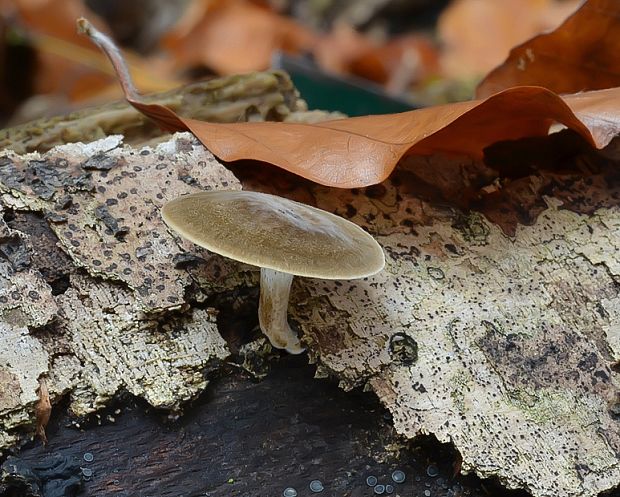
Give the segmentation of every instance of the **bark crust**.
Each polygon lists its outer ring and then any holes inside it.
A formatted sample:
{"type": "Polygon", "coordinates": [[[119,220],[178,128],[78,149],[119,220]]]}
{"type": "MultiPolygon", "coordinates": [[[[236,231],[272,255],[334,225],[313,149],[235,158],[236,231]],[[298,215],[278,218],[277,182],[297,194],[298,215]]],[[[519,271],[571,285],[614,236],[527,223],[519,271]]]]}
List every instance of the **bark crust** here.
{"type": "MultiPolygon", "coordinates": [[[[227,169],[188,134],[177,134],[156,146],[132,147],[115,135],[90,143],[62,145],[45,153],[0,153],[0,201],[4,213],[0,231],[0,448],[16,444],[23,433],[34,433],[38,383],[44,379],[53,403],[68,395],[73,412],[84,416],[108,404],[118,393],[129,392],[157,407],[177,410],[205,389],[210,373],[230,352],[216,325],[227,319],[217,307],[217,295],[258,286],[258,271],[197,248],[168,231],[158,213],[164,202],[182,194],[208,189],[258,189],[306,202],[347,217],[374,234],[386,252],[387,270],[369,279],[346,282],[295,279],[290,314],[320,372],[337,377],[345,389],[361,385],[373,390],[392,414],[397,431],[408,438],[427,433],[454,444],[463,458],[463,470],[499,477],[506,486],[524,488],[536,496],[589,497],[619,485],[620,477],[620,407],[618,363],[620,359],[620,211],[616,201],[617,165],[611,158],[585,181],[582,174],[545,172],[515,181],[499,200],[506,205],[505,219],[517,211],[529,224],[516,223],[511,230],[497,220],[497,212],[478,213],[441,202],[419,189],[421,178],[432,179],[432,161],[398,169],[384,184],[360,190],[336,190],[310,184],[278,172],[278,182],[261,170],[227,169]],[[530,206],[531,218],[517,210],[516,204],[530,206]]],[[[463,172],[473,165],[444,160],[463,172]]]]}

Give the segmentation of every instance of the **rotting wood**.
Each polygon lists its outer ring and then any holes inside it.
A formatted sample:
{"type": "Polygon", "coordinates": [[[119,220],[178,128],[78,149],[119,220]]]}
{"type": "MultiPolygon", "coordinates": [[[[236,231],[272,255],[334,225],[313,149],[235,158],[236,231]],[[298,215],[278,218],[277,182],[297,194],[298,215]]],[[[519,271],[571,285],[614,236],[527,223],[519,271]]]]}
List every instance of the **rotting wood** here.
{"type": "MultiPolygon", "coordinates": [[[[487,175],[487,167],[451,158],[421,159],[396,171],[387,182],[363,190],[335,190],[290,179],[289,184],[280,179],[277,192],[345,216],[373,233],[386,251],[387,269],[366,281],[297,281],[293,287],[291,313],[303,330],[308,349],[325,373],[339,378],[344,389],[362,385],[375,391],[394,417],[395,428],[409,439],[427,432],[455,445],[463,457],[463,470],[498,478],[510,488],[525,488],[535,496],[594,496],[620,483],[620,378],[616,364],[620,357],[620,210],[617,192],[618,164],[589,151],[574,160],[582,167],[589,162],[593,169],[586,176],[579,170],[559,172],[543,171],[516,181],[495,200],[506,209],[529,208],[529,226],[511,224],[514,213],[489,212],[494,218],[505,217],[503,229],[476,212],[460,210],[446,202],[423,201],[429,191],[440,191],[447,179],[435,173],[436,185],[426,185],[423,195],[416,193],[421,177],[432,178],[438,163],[444,163],[450,182],[476,168],[487,175]]],[[[258,172],[246,176],[238,170],[244,186],[269,192],[276,191],[258,172]]]]}
{"type": "MultiPolygon", "coordinates": [[[[479,214],[425,200],[414,188],[424,169],[436,167],[433,163],[417,164],[418,170],[398,169],[386,183],[362,190],[335,190],[295,180],[290,190],[282,173],[276,187],[243,178],[244,185],[290,196],[340,214],[369,229],[385,248],[388,270],[368,280],[355,282],[299,281],[294,285],[292,311],[321,370],[339,378],[346,389],[360,384],[374,390],[393,415],[396,429],[408,438],[426,432],[453,443],[463,457],[463,469],[498,478],[507,486],[527,488],[534,496],[590,497],[617,485],[620,480],[620,436],[618,372],[611,366],[620,359],[620,264],[618,258],[620,211],[616,198],[617,164],[607,158],[606,167],[584,179],[582,174],[539,173],[525,179],[529,205],[536,207],[529,226],[516,225],[512,235],[479,214]]],[[[0,300],[2,344],[19,342],[23,347],[1,349],[0,373],[8,386],[0,391],[1,445],[14,444],[21,429],[33,427],[39,377],[45,377],[53,401],[68,393],[75,413],[86,414],[107,404],[117,392],[128,391],[158,407],[176,409],[205,388],[205,371],[228,353],[215,325],[214,312],[204,306],[220,293],[257,284],[256,271],[210,254],[172,236],[159,220],[158,209],[168,198],[207,187],[239,188],[241,183],[188,135],[180,134],[155,148],[131,149],[113,137],[86,145],[67,145],[43,155],[24,156],[6,152],[1,160],[0,189],[7,220],[3,228],[2,286],[6,301],[0,300]],[[69,272],[68,286],[58,293],[45,278],[29,239],[36,237],[31,223],[18,220],[34,213],[44,216],[48,250],[62,253],[69,272]]],[[[507,188],[506,205],[519,196],[507,188]]]]}
{"type": "MultiPolygon", "coordinates": [[[[159,218],[159,208],[165,201],[198,188],[240,188],[238,181],[191,138],[169,139],[124,101],[81,111],[70,115],[37,121],[3,131],[0,144],[9,148],[0,158],[0,192],[4,216],[16,229],[0,219],[0,344],[0,375],[4,380],[0,389],[0,448],[9,446],[33,429],[39,379],[47,378],[51,401],[70,394],[74,412],[81,416],[104,405],[121,390],[146,398],[154,406],[176,409],[205,388],[208,367],[227,356],[227,347],[216,330],[215,315],[205,307],[190,310],[185,300],[186,287],[193,285],[192,266],[203,264],[210,283],[206,288],[216,288],[228,275],[245,282],[236,265],[231,273],[226,262],[183,250],[192,245],[172,238],[159,218]],[[156,148],[132,148],[120,146],[128,141],[143,143],[155,137],[164,143],[156,148]],[[19,155],[29,151],[44,152],[56,145],[70,142],[88,142],[63,145],[46,155],[19,155]],[[94,141],[111,133],[124,133],[94,141]]],[[[308,112],[287,74],[276,71],[217,79],[149,97],[189,116],[223,122],[264,119],[310,121],[328,117],[329,113],[308,112]]],[[[190,294],[195,303],[206,298],[197,292],[190,294]]]]}
{"type": "MultiPolygon", "coordinates": [[[[228,355],[226,344],[218,333],[213,312],[208,309],[190,309],[184,302],[185,288],[191,284],[191,276],[180,268],[184,252],[167,231],[157,213],[163,202],[201,186],[211,188],[240,188],[237,179],[190,137],[173,139],[154,149],[122,147],[118,136],[87,144],[64,145],[44,155],[17,156],[11,152],[3,153],[0,189],[3,204],[16,218],[28,212],[42,216],[48,231],[44,238],[33,230],[33,238],[42,245],[32,245],[29,234],[4,224],[3,251],[14,257],[1,258],[0,323],[0,362],[2,374],[8,380],[2,392],[0,444],[4,447],[14,443],[21,430],[33,426],[39,378],[45,378],[52,402],[69,393],[74,413],[83,415],[103,406],[117,393],[125,391],[146,399],[151,405],[174,410],[204,389],[208,370],[228,355]],[[43,260],[41,253],[63,251],[69,284],[54,296],[51,287],[31,262],[43,260]],[[93,156],[108,164],[105,168],[91,168],[93,156]]],[[[36,223],[21,223],[20,228],[33,229],[36,223]]]]}
{"type": "MultiPolygon", "coordinates": [[[[302,122],[313,122],[325,119],[332,114],[319,111],[308,111],[305,101],[300,98],[288,75],[280,70],[219,78],[193,84],[167,92],[146,96],[145,100],[150,103],[158,103],[169,107],[181,116],[214,122],[230,122],[266,120],[302,122]]],[[[142,143],[147,139],[162,136],[157,126],[123,100],[123,101],[77,111],[68,115],[42,119],[0,131],[0,148],[8,148],[19,154],[30,152],[46,152],[55,146],[73,142],[89,142],[115,134],[122,134],[126,144],[142,143]]],[[[340,113],[333,113],[333,118],[342,117],[340,113]]]]}
{"type": "MultiPolygon", "coordinates": [[[[463,456],[463,469],[485,476],[498,476],[508,487],[525,488],[535,496],[593,496],[620,483],[620,378],[611,365],[620,358],[620,290],[619,286],[620,210],[617,206],[602,207],[590,216],[561,208],[558,199],[546,198],[547,207],[531,226],[518,226],[513,238],[479,214],[450,209],[443,210],[400,194],[398,173],[372,199],[346,191],[337,196],[320,188],[314,197],[318,206],[333,211],[354,212],[353,220],[373,231],[387,253],[387,270],[364,282],[298,282],[294,309],[313,356],[347,387],[366,383],[392,412],[397,431],[410,438],[422,433],[432,433],[441,441],[451,441],[463,456]]],[[[612,169],[607,184],[618,174],[612,169]]]]}
{"type": "Polygon", "coordinates": [[[490,482],[483,482],[472,476],[454,476],[455,453],[450,446],[440,444],[428,437],[406,445],[394,432],[389,415],[374,396],[360,391],[345,393],[332,381],[316,381],[305,356],[284,356],[274,367],[263,382],[254,382],[240,369],[222,371],[223,376],[214,380],[184,418],[175,420],[130,398],[119,399],[112,407],[75,425],[75,421],[58,407],[49,426],[50,444],[30,444],[0,466],[0,494],[20,495],[29,485],[50,486],[44,497],[65,497],[68,487],[83,479],[83,495],[177,497],[181,495],[218,497],[267,495],[279,497],[287,487],[294,487],[300,496],[310,496],[309,482],[317,478],[324,485],[323,497],[368,497],[373,491],[366,483],[367,476],[374,475],[381,484],[393,484],[396,494],[423,496],[426,489],[434,496],[469,497],[523,497],[490,482]],[[389,475],[397,468],[407,475],[404,484],[395,484],[389,475]],[[80,467],[92,471],[92,476],[83,478],[80,467]]]}

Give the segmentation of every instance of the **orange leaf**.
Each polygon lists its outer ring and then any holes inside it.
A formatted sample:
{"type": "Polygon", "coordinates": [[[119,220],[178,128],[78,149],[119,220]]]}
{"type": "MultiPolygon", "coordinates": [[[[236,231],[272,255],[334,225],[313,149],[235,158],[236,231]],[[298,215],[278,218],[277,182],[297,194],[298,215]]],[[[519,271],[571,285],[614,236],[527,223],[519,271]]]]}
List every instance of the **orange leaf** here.
{"type": "Polygon", "coordinates": [[[444,46],[442,65],[446,76],[457,78],[468,78],[482,76],[503,61],[512,47],[544,31],[554,28],[577,8],[578,1],[574,0],[565,1],[551,0],[455,0],[442,12],[438,25],[439,36],[444,46]]]}
{"type": "Polygon", "coordinates": [[[176,61],[183,66],[204,65],[220,74],[231,74],[267,69],[270,65],[272,53],[276,50],[298,52],[310,49],[316,43],[316,37],[310,30],[285,17],[242,0],[199,0],[190,10],[188,14],[191,18],[186,18],[175,31],[168,34],[164,41],[165,45],[174,55],[176,61]]]}
{"type": "Polygon", "coordinates": [[[130,79],[121,57],[110,40],[81,21],[81,28],[107,52],[116,67],[128,101],[168,130],[190,130],[211,151],[222,160],[254,159],[271,163],[315,182],[330,186],[345,188],[363,187],[383,181],[393,170],[400,159],[407,154],[453,153],[481,157],[485,147],[499,141],[546,135],[552,124],[559,123],[576,131],[592,145],[602,149],[620,130],[620,88],[572,95],[563,98],[542,87],[514,87],[481,101],[464,102],[390,115],[368,116],[311,124],[273,122],[221,124],[181,118],[166,107],[142,102],[130,79]]]}
{"type": "MultiPolygon", "coordinates": [[[[93,15],[96,26],[101,26],[105,23],[94,16],[81,0],[5,0],[6,5],[2,4],[2,15],[11,15],[11,22],[19,25],[25,30],[30,42],[36,50],[38,66],[34,84],[34,93],[45,94],[60,94],[68,96],[70,101],[85,100],[98,95],[109,88],[115,81],[115,75],[100,52],[93,50],[92,45],[75,31],[75,18],[81,15],[93,15]]],[[[163,65],[150,60],[146,63],[133,57],[131,61],[132,68],[141,87],[153,91],[164,91],[180,84],[179,80],[159,75],[163,65]]]]}
{"type": "Polygon", "coordinates": [[[380,183],[392,172],[401,157],[407,154],[453,153],[481,157],[485,147],[498,141],[546,135],[551,125],[557,122],[576,131],[595,147],[602,148],[620,131],[620,88],[579,94],[562,98],[542,87],[514,87],[484,100],[459,103],[390,115],[368,116],[311,124],[283,123],[246,123],[220,124],[181,118],[162,106],[146,104],[130,99],[131,103],[170,130],[190,130],[215,155],[225,161],[251,159],[268,162],[320,184],[343,188],[354,188],[380,183]]]}
{"type": "Polygon", "coordinates": [[[600,89],[620,86],[620,67],[618,63],[618,50],[620,46],[620,3],[616,0],[590,0],[553,32],[537,36],[512,50],[507,60],[488,75],[478,87],[477,94],[480,98],[515,85],[540,85],[559,93],[574,93],[579,91],[600,89]]]}

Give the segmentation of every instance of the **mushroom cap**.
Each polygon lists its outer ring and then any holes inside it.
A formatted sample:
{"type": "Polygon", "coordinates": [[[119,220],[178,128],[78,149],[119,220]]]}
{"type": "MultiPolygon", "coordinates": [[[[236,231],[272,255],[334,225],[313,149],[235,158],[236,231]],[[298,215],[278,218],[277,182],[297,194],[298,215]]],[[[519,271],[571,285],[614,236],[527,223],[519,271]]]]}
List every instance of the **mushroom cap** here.
{"type": "Polygon", "coordinates": [[[167,225],[188,240],[211,251],[238,261],[295,275],[327,279],[352,279],[370,276],[384,268],[385,258],[380,245],[368,234],[358,226],[338,216],[313,207],[273,195],[247,191],[211,191],[182,196],[167,203],[162,210],[162,216],[167,225]]]}

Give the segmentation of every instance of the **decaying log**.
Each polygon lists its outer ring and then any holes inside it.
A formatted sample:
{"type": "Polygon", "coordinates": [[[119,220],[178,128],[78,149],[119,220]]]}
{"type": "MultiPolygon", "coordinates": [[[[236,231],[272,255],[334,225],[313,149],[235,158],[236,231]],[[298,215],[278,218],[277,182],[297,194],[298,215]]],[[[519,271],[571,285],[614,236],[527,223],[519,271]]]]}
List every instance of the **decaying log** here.
{"type": "Polygon", "coordinates": [[[398,495],[423,495],[428,490],[433,496],[472,497],[520,497],[490,482],[483,482],[472,476],[454,476],[455,452],[447,445],[440,445],[429,437],[407,444],[395,436],[390,418],[372,393],[342,392],[333,381],[316,381],[305,356],[288,356],[273,362],[270,374],[261,382],[252,381],[242,370],[225,371],[192,406],[190,411],[179,420],[168,419],[167,415],[125,397],[90,420],[80,420],[79,429],[74,420],[57,409],[48,428],[49,445],[30,444],[0,466],[0,496],[5,487],[15,495],[29,486],[54,486],[44,497],[64,497],[69,486],[81,481],[84,495],[145,496],[169,497],[206,495],[217,497],[266,495],[279,497],[287,487],[295,488],[300,496],[310,496],[309,483],[317,478],[324,485],[323,497],[364,497],[372,493],[366,482],[367,476],[374,475],[381,484],[391,484],[398,495]],[[390,476],[395,469],[406,474],[405,483],[395,484],[390,476]]]}
{"type": "MultiPolygon", "coordinates": [[[[146,96],[144,101],[166,105],[181,116],[215,122],[234,122],[252,120],[264,120],[308,122],[324,119],[329,113],[308,111],[305,101],[300,98],[288,75],[280,70],[219,78],[193,84],[167,92],[146,96]]],[[[66,116],[42,119],[0,131],[0,148],[6,148],[21,154],[29,152],[46,152],[55,146],[73,142],[89,142],[115,134],[123,134],[125,143],[143,143],[146,139],[161,136],[159,128],[123,100],[116,102],[75,112],[66,116]]],[[[341,115],[334,113],[334,118],[341,115]]]]}
{"type": "MultiPolygon", "coordinates": [[[[617,205],[599,208],[592,214],[581,214],[561,207],[558,199],[546,198],[547,207],[531,226],[518,226],[512,237],[477,213],[438,208],[404,194],[405,179],[397,173],[379,188],[373,188],[370,198],[353,192],[332,193],[320,188],[314,197],[321,208],[352,215],[352,220],[375,232],[388,258],[387,270],[366,282],[305,282],[297,287],[296,311],[310,349],[324,367],[341,379],[344,386],[368,383],[393,414],[396,430],[408,437],[431,432],[441,441],[452,442],[463,456],[463,468],[484,476],[497,475],[507,486],[525,488],[536,496],[593,496],[620,483],[620,383],[615,365],[620,358],[620,236],[620,210],[617,205]]],[[[611,165],[609,170],[573,187],[574,198],[596,197],[602,193],[592,182],[602,182],[602,191],[614,186],[617,166],[611,165]]],[[[609,193],[608,204],[617,202],[609,193]]]]}
{"type": "Polygon", "coordinates": [[[190,309],[184,302],[185,288],[190,285],[191,276],[183,269],[188,259],[174,259],[182,251],[163,226],[158,211],[162,202],[192,190],[198,185],[209,188],[238,188],[240,183],[192,138],[179,138],[154,149],[133,150],[121,147],[117,136],[87,145],[78,144],[59,147],[46,155],[18,156],[10,152],[3,153],[1,170],[5,173],[0,189],[3,205],[12,212],[15,220],[29,212],[41,217],[41,223],[21,221],[21,229],[30,229],[43,224],[48,234],[22,232],[4,225],[3,252],[7,255],[0,262],[4,276],[0,293],[2,347],[0,351],[3,385],[0,408],[2,427],[0,445],[12,444],[23,425],[31,424],[39,378],[46,377],[52,401],[70,393],[74,412],[80,416],[101,407],[122,390],[144,398],[153,405],[174,410],[205,388],[207,369],[228,355],[226,344],[217,331],[214,314],[207,308],[190,309]],[[45,254],[64,265],[66,285],[52,287],[29,259],[43,259],[45,254]]]}
{"type": "MultiPolygon", "coordinates": [[[[191,137],[170,140],[155,148],[123,148],[120,143],[164,140],[160,131],[126,103],[116,103],[56,118],[37,121],[3,131],[1,145],[9,148],[0,159],[1,206],[4,220],[0,220],[0,335],[0,448],[14,444],[24,429],[33,426],[33,413],[38,400],[39,379],[48,378],[52,401],[70,394],[74,412],[81,416],[105,404],[120,390],[146,398],[152,405],[174,409],[204,389],[206,366],[227,356],[227,347],[216,330],[214,313],[204,306],[190,310],[184,294],[193,281],[190,269],[202,259],[180,248],[161,223],[158,211],[164,201],[198,188],[240,188],[239,182],[191,137]],[[55,145],[74,141],[88,142],[62,146],[44,156],[39,155],[55,145]],[[91,140],[113,133],[124,133],[95,141],[91,140]],[[33,150],[33,155],[18,155],[33,150]]],[[[277,71],[218,79],[150,97],[188,116],[224,122],[255,119],[310,121],[326,117],[328,113],[307,112],[287,74],[277,71]]],[[[210,287],[215,288],[226,273],[227,262],[209,266],[210,287]]],[[[196,303],[205,297],[191,294],[196,303]]],[[[243,281],[235,269],[234,277],[243,281]]]]}
{"type": "Polygon", "coordinates": [[[487,211],[489,218],[501,218],[496,211],[501,206],[504,221],[497,225],[478,212],[460,210],[444,201],[424,201],[429,191],[442,190],[444,177],[465,189],[464,175],[478,167],[486,175],[486,167],[452,158],[413,159],[382,184],[361,190],[335,190],[296,181],[273,188],[259,178],[244,179],[244,186],[283,194],[345,216],[373,233],[385,249],[387,269],[369,280],[345,282],[296,280],[291,311],[302,328],[310,353],[326,372],[339,378],[344,388],[363,385],[374,390],[393,415],[396,429],[409,438],[427,432],[455,445],[463,457],[463,470],[498,477],[508,487],[525,488],[535,496],[592,496],[620,484],[620,396],[618,368],[620,357],[620,297],[618,169],[616,162],[587,151],[575,161],[582,168],[588,163],[592,170],[544,171],[512,182],[487,211]],[[510,217],[527,218],[529,225],[510,225],[510,217]],[[420,187],[421,178],[434,178],[437,184],[420,187]]]}
{"type": "MultiPolygon", "coordinates": [[[[187,134],[178,134],[155,147],[130,147],[114,136],[86,144],[64,145],[45,154],[4,152],[0,156],[0,199],[3,211],[0,270],[0,379],[0,446],[14,445],[22,432],[32,433],[39,380],[44,378],[53,402],[70,395],[71,410],[82,416],[105,406],[118,392],[128,392],[156,406],[176,410],[204,389],[209,370],[229,354],[217,327],[228,319],[218,307],[218,296],[257,285],[256,270],[203,251],[169,233],[159,217],[160,206],[180,194],[212,188],[251,188],[268,190],[319,206],[353,220],[375,235],[386,251],[387,269],[371,279],[347,282],[295,279],[291,314],[321,371],[337,377],[345,388],[362,385],[374,390],[393,416],[396,429],[408,438],[425,432],[452,443],[462,455],[464,470],[499,477],[506,486],[525,488],[535,496],[593,496],[620,483],[620,403],[617,364],[620,359],[620,209],[617,202],[618,166],[612,159],[601,160],[590,173],[541,172],[512,181],[494,204],[504,210],[481,213],[457,208],[419,189],[420,177],[430,182],[438,166],[426,158],[396,171],[386,183],[361,190],[336,190],[309,184],[279,172],[277,184],[240,168],[234,169],[241,182],[187,134]],[[517,212],[529,225],[490,222],[517,212]]],[[[443,166],[462,172],[473,167],[443,158],[443,166]]]]}

